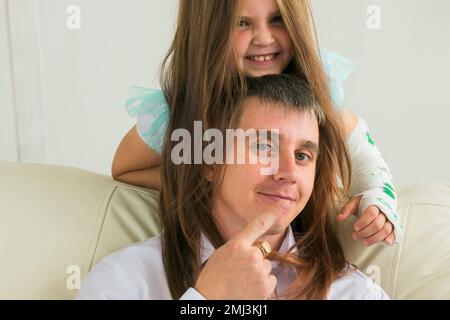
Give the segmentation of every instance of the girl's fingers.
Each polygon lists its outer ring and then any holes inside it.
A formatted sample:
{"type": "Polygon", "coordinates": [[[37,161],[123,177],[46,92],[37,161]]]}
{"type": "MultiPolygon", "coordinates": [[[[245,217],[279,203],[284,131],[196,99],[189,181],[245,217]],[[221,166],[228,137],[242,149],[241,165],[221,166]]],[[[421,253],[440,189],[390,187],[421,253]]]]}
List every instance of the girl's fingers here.
{"type": "Polygon", "coordinates": [[[344,221],[348,219],[352,214],[356,214],[360,203],[361,197],[358,197],[354,198],[347,203],[341,211],[337,218],[338,221],[344,221]]]}
{"type": "Polygon", "coordinates": [[[392,231],[390,235],[384,239],[384,242],[388,245],[390,246],[394,244],[395,240],[395,233],[392,231]]]}
{"type": "MultiPolygon", "coordinates": [[[[365,227],[365,228],[358,232],[354,232],[353,235],[353,239],[357,240],[361,240],[366,239],[374,235],[380,231],[385,227],[387,219],[386,218],[384,214],[379,214],[374,220],[369,223],[369,225],[365,227]]],[[[389,233],[385,235],[385,237],[390,233],[389,231],[389,233]]]]}
{"type": "Polygon", "coordinates": [[[363,243],[365,246],[369,246],[376,243],[380,242],[386,239],[386,237],[390,235],[392,233],[393,229],[392,224],[389,222],[385,224],[385,225],[382,229],[375,234],[368,238],[363,241],[363,243]]]}
{"type": "MultiPolygon", "coordinates": [[[[354,229],[357,232],[361,231],[374,221],[378,216],[380,212],[378,208],[375,206],[369,206],[364,212],[360,218],[355,222],[354,229]]],[[[380,230],[381,228],[383,226],[380,226],[380,230]]]]}

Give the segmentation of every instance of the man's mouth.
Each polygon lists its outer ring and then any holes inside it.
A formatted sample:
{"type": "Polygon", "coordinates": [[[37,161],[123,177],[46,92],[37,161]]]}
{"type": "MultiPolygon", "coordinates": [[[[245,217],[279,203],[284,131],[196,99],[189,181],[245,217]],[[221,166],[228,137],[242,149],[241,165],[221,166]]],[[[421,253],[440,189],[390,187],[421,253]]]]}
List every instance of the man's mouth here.
{"type": "Polygon", "coordinates": [[[289,201],[294,202],[296,201],[294,197],[286,194],[276,194],[259,192],[259,194],[260,194],[267,197],[271,198],[275,200],[285,200],[289,201]]]}

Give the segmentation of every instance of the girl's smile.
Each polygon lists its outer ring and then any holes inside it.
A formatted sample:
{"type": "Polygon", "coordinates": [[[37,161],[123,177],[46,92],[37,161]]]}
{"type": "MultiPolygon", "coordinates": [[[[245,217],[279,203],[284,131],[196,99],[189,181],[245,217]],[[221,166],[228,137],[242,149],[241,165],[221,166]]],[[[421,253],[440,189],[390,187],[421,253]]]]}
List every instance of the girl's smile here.
{"type": "Polygon", "coordinates": [[[270,53],[272,54],[268,54],[250,55],[245,58],[251,62],[248,63],[253,63],[255,67],[272,66],[273,66],[273,64],[277,62],[277,59],[279,55],[279,53],[270,53]]]}

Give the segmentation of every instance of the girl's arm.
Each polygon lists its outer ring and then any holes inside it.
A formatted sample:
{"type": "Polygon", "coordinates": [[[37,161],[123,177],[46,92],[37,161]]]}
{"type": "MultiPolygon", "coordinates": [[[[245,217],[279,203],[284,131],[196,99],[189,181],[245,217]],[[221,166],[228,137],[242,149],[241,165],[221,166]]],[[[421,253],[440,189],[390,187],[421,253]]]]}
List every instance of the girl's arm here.
{"type": "Polygon", "coordinates": [[[354,197],[343,209],[338,217],[338,221],[346,220],[350,215],[355,214],[360,218],[355,223],[353,236],[354,240],[362,240],[365,245],[369,245],[383,241],[389,245],[400,242],[402,237],[402,226],[396,211],[397,207],[397,198],[389,169],[371,136],[368,128],[365,122],[348,109],[343,108],[339,112],[346,137],[352,162],[352,171],[351,192],[354,197]]]}
{"type": "Polygon", "coordinates": [[[402,239],[402,228],[400,220],[396,212],[397,208],[397,200],[390,171],[386,163],[372,138],[367,125],[364,121],[348,109],[342,108],[344,100],[344,93],[343,82],[355,68],[355,64],[350,60],[334,52],[322,48],[320,53],[322,62],[328,77],[330,93],[333,103],[339,110],[339,115],[346,138],[352,164],[352,174],[350,190],[353,198],[342,210],[341,214],[337,217],[338,221],[343,221],[353,214],[357,214],[359,218],[354,227],[353,239],[358,240],[363,240],[363,244],[369,245],[383,241],[388,244],[397,243],[402,239]]]}
{"type": "Polygon", "coordinates": [[[161,158],[159,154],[150,148],[144,142],[138,134],[135,125],[125,136],[122,140],[116,152],[112,165],[112,177],[116,180],[129,184],[159,190],[161,189],[161,158]]]}
{"type": "Polygon", "coordinates": [[[347,108],[343,108],[339,110],[339,114],[342,120],[343,130],[344,128],[345,137],[348,138],[350,134],[356,126],[358,120],[357,116],[349,109],[347,108]]]}

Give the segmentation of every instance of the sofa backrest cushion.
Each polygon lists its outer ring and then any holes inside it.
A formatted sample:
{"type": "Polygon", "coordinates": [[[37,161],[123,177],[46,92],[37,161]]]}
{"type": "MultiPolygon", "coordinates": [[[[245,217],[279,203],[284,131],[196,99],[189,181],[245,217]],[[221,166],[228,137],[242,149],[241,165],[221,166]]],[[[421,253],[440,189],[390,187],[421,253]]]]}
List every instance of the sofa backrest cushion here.
{"type": "MultiPolygon", "coordinates": [[[[80,283],[94,265],[103,257],[130,244],[144,240],[160,233],[158,214],[159,192],[131,186],[117,182],[110,177],[74,168],[49,165],[23,164],[0,162],[0,299],[73,299],[77,293],[80,283]]],[[[405,235],[402,243],[394,248],[377,245],[366,248],[351,238],[354,218],[335,226],[348,259],[375,281],[394,299],[450,299],[450,184],[406,186],[399,188],[399,214],[405,229],[405,235]]]]}
{"type": "Polygon", "coordinates": [[[73,168],[54,166],[0,162],[0,299],[71,299],[75,297],[79,284],[95,263],[105,256],[127,245],[156,235],[160,233],[157,214],[158,200],[158,192],[118,183],[109,177],[73,168]]]}

